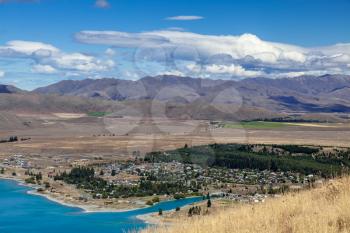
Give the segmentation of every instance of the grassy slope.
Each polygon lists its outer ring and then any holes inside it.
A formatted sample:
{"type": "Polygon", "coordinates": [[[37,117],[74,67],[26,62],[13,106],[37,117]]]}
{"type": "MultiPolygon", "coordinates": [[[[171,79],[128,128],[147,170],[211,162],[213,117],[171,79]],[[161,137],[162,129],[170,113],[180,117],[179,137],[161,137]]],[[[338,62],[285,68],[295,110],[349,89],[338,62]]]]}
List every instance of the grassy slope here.
{"type": "Polygon", "coordinates": [[[269,200],[262,204],[250,205],[245,205],[224,209],[206,216],[202,216],[195,218],[191,218],[179,219],[179,223],[168,227],[160,227],[156,229],[152,228],[144,230],[143,233],[214,233],[229,233],[234,232],[241,233],[312,233],[321,232],[325,233],[346,232],[350,232],[350,178],[343,178],[338,180],[332,181],[319,188],[298,193],[292,193],[279,198],[269,200]]]}

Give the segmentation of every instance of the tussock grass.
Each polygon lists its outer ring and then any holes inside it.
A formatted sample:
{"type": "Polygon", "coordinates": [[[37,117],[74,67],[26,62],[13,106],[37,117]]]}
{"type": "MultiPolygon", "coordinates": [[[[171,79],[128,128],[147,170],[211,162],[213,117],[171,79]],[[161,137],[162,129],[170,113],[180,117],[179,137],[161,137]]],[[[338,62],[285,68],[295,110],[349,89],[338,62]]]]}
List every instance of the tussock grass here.
{"type": "Polygon", "coordinates": [[[331,181],[318,188],[302,191],[298,193],[291,193],[279,198],[269,199],[264,203],[252,205],[242,205],[235,207],[223,209],[211,214],[194,218],[189,218],[179,219],[177,223],[170,226],[160,226],[157,228],[149,228],[141,232],[144,233],[232,233],[236,232],[241,233],[323,233],[350,232],[350,178],[346,177],[337,180],[331,181]]]}

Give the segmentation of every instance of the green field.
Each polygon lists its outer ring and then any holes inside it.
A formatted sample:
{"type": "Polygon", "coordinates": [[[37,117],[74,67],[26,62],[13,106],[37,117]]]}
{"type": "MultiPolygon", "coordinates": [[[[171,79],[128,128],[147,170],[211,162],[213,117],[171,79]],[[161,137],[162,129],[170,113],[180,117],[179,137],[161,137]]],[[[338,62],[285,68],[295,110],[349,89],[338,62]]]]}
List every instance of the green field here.
{"type": "Polygon", "coordinates": [[[88,116],[93,117],[101,117],[105,116],[109,114],[108,112],[91,112],[87,113],[88,116]]]}
{"type": "Polygon", "coordinates": [[[284,127],[289,125],[283,122],[273,122],[255,121],[251,121],[249,122],[225,122],[223,125],[224,128],[238,128],[257,129],[271,129],[284,127]]]}

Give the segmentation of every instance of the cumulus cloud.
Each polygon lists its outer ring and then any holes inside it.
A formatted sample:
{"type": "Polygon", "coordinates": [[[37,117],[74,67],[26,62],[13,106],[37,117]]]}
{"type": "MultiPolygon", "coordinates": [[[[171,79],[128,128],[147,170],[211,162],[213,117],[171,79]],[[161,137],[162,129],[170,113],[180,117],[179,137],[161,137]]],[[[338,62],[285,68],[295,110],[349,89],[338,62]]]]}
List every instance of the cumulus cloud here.
{"type": "Polygon", "coordinates": [[[178,70],[170,70],[168,71],[160,72],[156,74],[157,76],[160,75],[166,75],[181,76],[185,76],[185,73],[182,72],[178,70]]]}
{"type": "Polygon", "coordinates": [[[229,63],[223,64],[208,64],[210,63],[199,65],[194,63],[190,63],[186,67],[190,72],[191,74],[202,77],[216,77],[225,78],[225,76],[232,77],[239,77],[243,78],[256,77],[266,76],[266,73],[260,70],[249,70],[238,64],[227,64],[229,63]]]}
{"type": "Polygon", "coordinates": [[[37,73],[46,73],[46,74],[59,72],[68,73],[75,73],[86,74],[96,72],[107,71],[114,67],[114,61],[109,59],[100,59],[94,56],[81,53],[66,53],[57,48],[52,45],[40,42],[24,41],[10,41],[0,47],[0,57],[9,58],[16,58],[29,59],[35,62],[35,63],[31,70],[37,73]]]}
{"type": "Polygon", "coordinates": [[[96,7],[101,8],[109,8],[110,6],[109,2],[106,0],[96,0],[95,5],[96,7]]]}
{"type": "Polygon", "coordinates": [[[78,52],[65,52],[53,45],[41,42],[16,40],[0,45],[0,58],[9,59],[24,60],[31,64],[31,72],[43,74],[56,74],[62,77],[72,76],[89,77],[105,77],[117,74],[118,77],[134,79],[149,75],[169,74],[210,78],[231,78],[268,77],[274,78],[287,77],[294,77],[304,75],[321,75],[329,73],[350,74],[350,44],[338,44],[330,46],[310,48],[280,43],[265,41],[252,34],[234,35],[206,35],[182,31],[164,30],[132,33],[114,31],[81,31],[75,35],[75,39],[79,42],[87,44],[95,44],[108,46],[109,48],[99,54],[90,54],[78,52]],[[116,49],[118,49],[118,56],[116,56],[116,49]]]}
{"type": "Polygon", "coordinates": [[[32,72],[36,73],[45,74],[49,74],[56,73],[57,71],[56,69],[49,65],[45,65],[37,64],[32,67],[32,72]]]}
{"type": "Polygon", "coordinates": [[[267,63],[275,63],[282,60],[300,62],[304,61],[306,49],[300,47],[274,43],[263,41],[256,36],[251,34],[244,34],[240,36],[219,36],[195,34],[190,32],[172,31],[155,31],[139,33],[131,33],[112,31],[83,31],[76,34],[76,39],[81,42],[85,43],[111,45],[119,47],[141,47],[139,46],[156,47],[171,48],[186,47],[196,49],[199,54],[203,56],[208,57],[218,54],[227,54],[231,56],[235,59],[242,59],[249,56],[267,63]]]}
{"type": "Polygon", "coordinates": [[[221,65],[213,64],[205,67],[205,71],[210,73],[217,74],[230,74],[234,76],[249,77],[255,77],[263,75],[263,72],[259,71],[252,71],[244,69],[242,66],[233,64],[229,65],[221,65]]]}
{"type": "Polygon", "coordinates": [[[104,71],[114,66],[114,62],[111,60],[101,60],[96,58],[92,56],[79,53],[61,53],[56,55],[39,59],[39,62],[43,64],[50,65],[59,69],[68,70],[72,70],[86,72],[100,71],[104,71]]]}
{"type": "Polygon", "coordinates": [[[0,55],[7,56],[29,56],[33,54],[35,52],[40,52],[49,54],[58,52],[60,50],[51,45],[40,42],[24,41],[14,40],[16,41],[10,41],[5,44],[5,46],[0,46],[0,55]]]}
{"type": "Polygon", "coordinates": [[[200,20],[205,18],[201,16],[188,15],[186,16],[184,15],[180,15],[182,16],[177,16],[167,17],[166,20],[184,21],[200,20]]]}
{"type": "Polygon", "coordinates": [[[82,43],[107,45],[122,48],[134,48],[138,51],[150,51],[149,55],[144,55],[144,57],[151,57],[155,61],[159,60],[164,61],[168,64],[171,62],[177,64],[179,60],[195,61],[196,68],[201,67],[200,71],[215,74],[223,74],[246,77],[250,77],[263,75],[275,77],[277,73],[283,73],[291,75],[296,74],[323,73],[321,72],[334,73],[340,73],[349,74],[350,54],[350,44],[339,44],[331,46],[314,48],[310,48],[280,43],[265,41],[252,34],[245,34],[237,36],[233,35],[206,35],[182,31],[164,30],[136,33],[131,33],[115,31],[82,31],[76,34],[76,39],[82,43]],[[161,51],[156,53],[153,51],[161,51]],[[158,54],[162,55],[157,57],[158,54]]]}
{"type": "Polygon", "coordinates": [[[109,56],[114,56],[116,53],[117,52],[113,49],[111,48],[107,48],[109,49],[106,49],[105,54],[109,56]]]}

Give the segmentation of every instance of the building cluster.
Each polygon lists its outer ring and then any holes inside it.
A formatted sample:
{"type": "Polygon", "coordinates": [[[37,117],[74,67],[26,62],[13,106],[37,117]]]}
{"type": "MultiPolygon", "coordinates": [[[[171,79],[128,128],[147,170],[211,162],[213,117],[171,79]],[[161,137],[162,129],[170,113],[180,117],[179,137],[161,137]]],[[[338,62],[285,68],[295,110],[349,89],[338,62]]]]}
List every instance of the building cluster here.
{"type": "Polygon", "coordinates": [[[4,159],[0,165],[0,167],[12,167],[28,169],[32,168],[31,164],[24,156],[19,154],[14,154],[16,155],[8,156],[10,157],[4,159]]]}
{"type": "Polygon", "coordinates": [[[260,186],[264,186],[268,185],[273,186],[280,186],[281,184],[294,185],[300,185],[307,184],[316,178],[312,175],[306,176],[297,173],[289,172],[275,172],[267,170],[262,171],[255,169],[233,169],[210,167],[203,167],[193,164],[190,165],[176,162],[163,163],[135,163],[131,162],[111,164],[106,165],[102,168],[103,174],[108,176],[114,172],[114,178],[111,179],[114,184],[127,185],[136,185],[138,181],[135,177],[146,180],[162,182],[180,182],[189,187],[195,187],[198,189],[204,189],[207,187],[213,187],[218,189],[226,184],[255,185],[260,186]],[[132,176],[132,179],[127,178],[132,176]]]}
{"type": "Polygon", "coordinates": [[[256,193],[252,195],[239,194],[235,193],[220,192],[218,193],[213,193],[212,196],[215,197],[224,199],[237,202],[248,203],[255,202],[253,203],[264,202],[265,200],[268,196],[267,194],[262,194],[256,193]]]}

